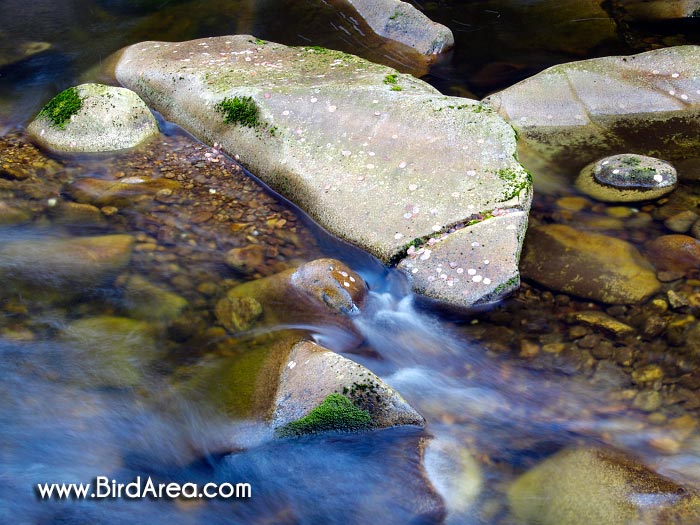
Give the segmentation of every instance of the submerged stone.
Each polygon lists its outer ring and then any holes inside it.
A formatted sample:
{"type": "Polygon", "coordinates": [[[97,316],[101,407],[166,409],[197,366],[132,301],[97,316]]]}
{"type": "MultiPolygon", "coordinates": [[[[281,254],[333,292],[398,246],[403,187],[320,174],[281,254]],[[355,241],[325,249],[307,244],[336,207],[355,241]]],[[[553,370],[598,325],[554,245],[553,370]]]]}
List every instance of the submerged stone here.
{"type": "Polygon", "coordinates": [[[287,270],[271,276],[241,284],[231,289],[217,306],[217,316],[222,325],[234,332],[245,330],[251,327],[253,322],[258,320],[264,326],[299,323],[307,324],[311,318],[318,326],[343,327],[343,332],[337,334],[336,345],[344,341],[349,348],[357,345],[362,339],[348,316],[357,313],[368,291],[367,286],[362,277],[340,261],[323,258],[306,263],[296,269],[287,270]]]}
{"type": "Polygon", "coordinates": [[[145,322],[122,317],[102,316],[73,321],[61,331],[59,339],[70,348],[70,353],[75,359],[79,366],[68,369],[69,379],[85,387],[114,387],[123,388],[134,387],[140,384],[144,368],[159,356],[156,342],[157,332],[151,325],[145,322]]]}
{"type": "MultiPolygon", "coordinates": [[[[451,245],[449,259],[462,267],[466,262],[457,243],[446,243],[443,238],[495,210],[527,213],[531,200],[531,178],[515,158],[516,143],[514,131],[489,108],[470,99],[443,96],[427,83],[348,54],[321,48],[291,47],[260,41],[245,34],[178,43],[147,42],[131,46],[122,53],[115,70],[118,81],[140,93],[156,109],[208,143],[218,143],[267,184],[298,205],[332,233],[372,253],[386,263],[395,263],[406,257],[409,246],[425,247],[432,237],[440,237],[445,248],[451,245]],[[236,119],[217,109],[224,101],[230,109],[238,108],[251,118],[236,119]],[[257,111],[249,111],[252,103],[257,111]]],[[[424,286],[425,280],[415,280],[417,291],[460,306],[471,305],[480,293],[472,293],[465,279],[439,290],[424,286]]],[[[490,277],[494,287],[482,290],[487,294],[506,289],[516,272],[521,237],[509,236],[497,249],[509,251],[508,263],[490,277]]],[[[490,257],[490,243],[484,242],[484,259],[498,259],[496,252],[490,257]]],[[[438,264],[424,259],[426,270],[436,272],[438,264]]],[[[485,227],[474,234],[489,233],[485,239],[475,238],[476,243],[493,238],[485,227]]]]}
{"type": "Polygon", "coordinates": [[[663,524],[678,523],[694,523],[692,517],[697,516],[700,509],[700,500],[696,494],[682,486],[660,475],[633,459],[618,453],[601,449],[567,449],[551,457],[517,479],[508,490],[508,502],[512,513],[516,520],[524,525],[589,525],[595,523],[610,525],[627,525],[633,523],[663,524]],[[667,521],[672,515],[681,519],[676,521],[667,521]]]}
{"type": "Polygon", "coordinates": [[[685,235],[674,234],[672,235],[663,235],[647,243],[645,247],[647,254],[657,270],[684,273],[688,271],[700,269],[700,241],[692,237],[685,235]]]}
{"type": "Polygon", "coordinates": [[[111,180],[88,177],[76,180],[67,187],[68,194],[80,203],[86,203],[102,207],[106,206],[129,207],[145,199],[150,201],[162,191],[168,191],[172,192],[178,189],[181,185],[176,181],[167,178],[131,177],[115,180],[111,180]]]}
{"type": "Polygon", "coordinates": [[[668,20],[698,17],[700,16],[700,0],[694,0],[671,1],[665,0],[616,0],[612,3],[624,12],[626,16],[632,19],[644,21],[659,20],[668,20]]]}
{"type": "Polygon", "coordinates": [[[39,145],[61,152],[95,152],[120,150],[133,147],[158,134],[159,130],[155,119],[148,108],[137,94],[127,89],[97,84],[84,84],[64,90],[49,101],[27,128],[29,134],[39,145]]]}
{"type": "Polygon", "coordinates": [[[4,292],[30,293],[30,295],[57,292],[60,298],[68,298],[80,294],[89,294],[93,289],[121,271],[129,263],[135,239],[128,234],[59,239],[55,238],[24,240],[7,242],[0,247],[0,278],[3,282],[4,292]]]}
{"type": "Polygon", "coordinates": [[[449,28],[434,22],[408,2],[397,0],[345,0],[351,4],[364,19],[375,33],[390,40],[394,40],[411,47],[426,55],[441,53],[448,50],[454,46],[454,38],[449,28]]]}
{"type": "Polygon", "coordinates": [[[623,154],[605,158],[588,165],[581,171],[576,181],[576,187],[594,199],[605,202],[635,202],[660,198],[675,189],[677,182],[677,176],[675,168],[669,163],[652,157],[632,154],[623,154]]]}
{"type": "Polygon", "coordinates": [[[171,321],[177,318],[188,305],[187,300],[180,296],[137,275],[132,275],[125,280],[124,287],[124,306],[129,315],[136,318],[154,321],[171,321]]]}
{"type": "Polygon", "coordinates": [[[661,284],[657,279],[651,265],[632,244],[604,235],[576,230],[569,226],[552,224],[529,229],[524,247],[521,268],[522,275],[554,290],[572,294],[585,298],[612,304],[632,304],[641,303],[660,289],[661,284]]]}

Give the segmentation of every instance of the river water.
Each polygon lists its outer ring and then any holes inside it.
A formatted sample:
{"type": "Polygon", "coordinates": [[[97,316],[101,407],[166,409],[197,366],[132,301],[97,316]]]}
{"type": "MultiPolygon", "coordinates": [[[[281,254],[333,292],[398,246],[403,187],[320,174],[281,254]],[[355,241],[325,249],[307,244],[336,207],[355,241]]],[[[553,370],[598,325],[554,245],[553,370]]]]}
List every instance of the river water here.
{"type": "MultiPolygon", "coordinates": [[[[28,145],[20,132],[45,102],[59,90],[95,76],[101,62],[120,47],[143,40],[180,40],[240,32],[291,45],[320,45],[356,53],[423,76],[447,94],[481,97],[556,63],[583,58],[641,51],[663,45],[700,42],[697,24],[636,26],[600,39],[585,25],[600,17],[566,18],[573,2],[542,2],[542,11],[529,11],[514,1],[416,3],[455,32],[458,48],[435,64],[416,66],[408,52],[373,40],[364,25],[331,1],[245,0],[227,2],[107,0],[27,3],[0,1],[2,51],[9,54],[28,42],[43,43],[43,51],[0,67],[0,153],[4,164],[26,155],[33,163],[27,179],[2,183],[2,200],[31,211],[32,221],[0,230],[0,244],[130,232],[137,237],[137,250],[125,273],[142,275],[188,299],[191,312],[160,334],[148,351],[163,358],[143,368],[132,385],[105,385],[96,363],[86,359],[64,335],[77,319],[115,315],[128,309],[121,285],[81,290],[76,298],[39,294],[2,297],[0,329],[0,485],[0,522],[20,524],[228,524],[437,523],[446,518],[426,484],[419,451],[429,442],[424,466],[448,509],[447,521],[462,524],[512,524],[504,497],[507,483],[539,460],[570,444],[608,444],[642,457],[665,474],[683,480],[700,481],[700,443],[696,432],[670,454],[648,444],[676,436],[663,422],[697,416],[698,404],[660,406],[652,423],[645,411],[630,408],[633,386],[593,372],[606,358],[588,352],[528,352],[528,342],[569,344],[563,312],[586,302],[549,292],[530,282],[504,303],[469,314],[444,312],[413,298],[404,279],[369,257],[329,237],[295,208],[249,180],[232,161],[164,121],[158,143],[125,154],[52,158],[28,145]],[[377,373],[404,396],[427,420],[426,429],[400,428],[357,434],[327,434],[280,441],[253,418],[230,419],[178,388],[178,377],[196,372],[199,360],[238,355],[254,343],[226,338],[212,326],[212,285],[224,289],[240,282],[221,264],[222,253],[250,234],[275,248],[251,278],[323,256],[340,258],[364,277],[372,292],[352,324],[365,341],[348,356],[377,373]],[[168,213],[156,202],[130,207],[113,220],[67,220],[46,207],[49,199],[67,200],[65,188],[80,180],[134,177],[146,170],[166,176],[190,170],[189,202],[175,202],[168,213]],[[98,475],[124,483],[150,476],[157,482],[250,482],[254,497],[238,501],[39,501],[33,487],[39,482],[88,483],[98,475]],[[228,211],[215,226],[206,217],[219,212],[210,202],[212,193],[228,211]]],[[[298,330],[334,351],[348,351],[348,329],[309,319],[300,325],[269,326],[261,337],[298,330]]],[[[562,182],[543,186],[533,208],[537,221],[561,218],[556,203],[562,182]]],[[[650,362],[669,350],[660,340],[644,341],[630,351],[643,353],[650,362]]],[[[121,344],[120,339],[101,338],[99,331],[85,337],[90,347],[107,354],[121,344]]],[[[604,207],[588,211],[591,220],[607,215],[604,207]]],[[[35,278],[40,283],[49,278],[38,263],[35,278]]],[[[679,377],[692,368],[674,361],[679,377]]],[[[617,235],[635,240],[634,231],[622,229],[617,235]]],[[[587,335],[604,339],[608,335],[588,329],[587,335]]],[[[10,263],[0,257],[0,272],[10,263]]],[[[651,236],[658,226],[645,227],[651,236]]]]}

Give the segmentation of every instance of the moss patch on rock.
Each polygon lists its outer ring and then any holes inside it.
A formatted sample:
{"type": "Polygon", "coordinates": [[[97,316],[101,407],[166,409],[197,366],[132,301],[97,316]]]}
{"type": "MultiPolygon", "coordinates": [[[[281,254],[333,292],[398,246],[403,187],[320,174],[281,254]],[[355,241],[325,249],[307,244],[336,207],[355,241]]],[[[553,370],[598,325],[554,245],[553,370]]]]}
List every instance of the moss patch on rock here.
{"type": "Polygon", "coordinates": [[[82,105],[82,99],[78,93],[78,90],[74,87],[70,87],[57,95],[46,104],[38,115],[47,117],[53,126],[60,129],[65,129],[67,121],[81,109],[82,105]]]}
{"type": "Polygon", "coordinates": [[[333,393],[327,396],[322,403],[307,415],[280,428],[276,433],[281,437],[290,437],[326,431],[339,431],[354,432],[368,429],[371,425],[371,417],[368,411],[357,408],[347,397],[337,393],[333,393]]]}
{"type": "Polygon", "coordinates": [[[253,128],[257,127],[259,123],[258,114],[259,116],[259,109],[251,97],[241,97],[225,98],[215,106],[216,110],[224,114],[224,121],[229,124],[233,124],[253,128]]]}

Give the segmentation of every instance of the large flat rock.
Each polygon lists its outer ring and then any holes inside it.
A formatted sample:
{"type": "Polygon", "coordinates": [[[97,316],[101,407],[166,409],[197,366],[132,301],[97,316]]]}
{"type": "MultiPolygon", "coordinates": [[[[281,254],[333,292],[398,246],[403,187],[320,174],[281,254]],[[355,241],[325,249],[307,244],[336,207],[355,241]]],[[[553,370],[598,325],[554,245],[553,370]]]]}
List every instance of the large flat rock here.
{"type": "Polygon", "coordinates": [[[532,150],[546,159],[562,165],[575,164],[580,168],[594,158],[624,151],[640,151],[663,152],[663,158],[668,160],[696,156],[700,124],[700,46],[680,46],[629,56],[606,57],[557,65],[502,91],[488,97],[484,101],[511,123],[532,150]]]}
{"type": "MultiPolygon", "coordinates": [[[[115,69],[119,82],[140,94],[148,104],[207,143],[216,142],[271,187],[301,207],[330,232],[370,252],[386,263],[395,263],[404,258],[410,245],[423,246],[427,241],[491,215],[492,211],[528,211],[531,199],[531,179],[515,158],[516,139],[512,128],[490,108],[472,100],[443,96],[428,84],[384,66],[377,65],[348,54],[319,48],[288,47],[241,35],[178,43],[144,42],[125,49],[115,69]],[[258,111],[252,125],[226,123],[216,104],[249,96],[258,111]]],[[[473,305],[473,297],[464,294],[465,281],[437,298],[459,305],[473,305]]],[[[517,269],[514,265],[492,279],[495,287],[509,282],[517,269]]],[[[463,243],[450,248],[449,260],[463,265],[463,243]]],[[[514,239],[509,252],[519,254],[519,239],[514,239]]],[[[512,290],[513,282],[499,291],[512,290]]]]}

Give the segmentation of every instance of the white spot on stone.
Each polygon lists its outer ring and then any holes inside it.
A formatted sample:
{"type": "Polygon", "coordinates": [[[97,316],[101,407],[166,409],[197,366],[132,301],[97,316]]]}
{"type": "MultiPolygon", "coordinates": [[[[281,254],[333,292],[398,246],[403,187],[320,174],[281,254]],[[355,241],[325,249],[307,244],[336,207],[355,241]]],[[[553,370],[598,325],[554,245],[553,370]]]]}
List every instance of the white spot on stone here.
{"type": "Polygon", "coordinates": [[[683,100],[688,100],[688,95],[684,94],[683,94],[679,97],[683,100]]]}
{"type": "Polygon", "coordinates": [[[329,106],[328,107],[328,111],[332,113],[333,111],[334,113],[337,109],[337,106],[333,105],[329,106]]]}
{"type": "Polygon", "coordinates": [[[663,176],[661,174],[657,174],[653,177],[656,182],[663,182],[663,176]]]}
{"type": "Polygon", "coordinates": [[[404,169],[407,165],[407,163],[406,162],[401,162],[398,166],[400,169],[404,169]]]}
{"type": "Polygon", "coordinates": [[[458,198],[460,195],[460,193],[458,192],[454,192],[450,195],[454,198],[458,198]]]}
{"type": "Polygon", "coordinates": [[[612,170],[612,173],[615,174],[619,174],[620,172],[620,170],[619,169],[616,169],[612,170]]]}
{"type": "Polygon", "coordinates": [[[673,95],[671,96],[675,95],[676,91],[675,93],[675,90],[670,90],[668,91],[669,95],[673,95]]]}
{"type": "Polygon", "coordinates": [[[420,260],[424,261],[429,259],[431,256],[432,251],[428,249],[425,249],[424,253],[420,256],[420,260]]]}
{"type": "Polygon", "coordinates": [[[351,154],[351,152],[347,150],[343,150],[342,152],[341,150],[341,154],[346,157],[350,156],[351,154]]]}
{"type": "Polygon", "coordinates": [[[209,191],[210,194],[216,194],[217,192],[218,191],[214,188],[210,188],[209,191]]]}
{"type": "Polygon", "coordinates": [[[350,283],[346,281],[344,281],[343,284],[343,286],[348,288],[350,287],[350,283]]]}
{"type": "Polygon", "coordinates": [[[461,268],[457,268],[456,271],[457,274],[462,274],[464,271],[464,269],[460,267],[461,268]]]}
{"type": "Polygon", "coordinates": [[[354,277],[350,276],[349,275],[349,280],[353,283],[357,282],[356,281],[356,279],[354,277]]]}
{"type": "Polygon", "coordinates": [[[294,361],[290,361],[287,366],[288,366],[288,368],[292,369],[296,366],[296,362],[294,361]]]}
{"type": "Polygon", "coordinates": [[[371,164],[367,164],[366,167],[368,169],[374,169],[375,167],[375,165],[371,164]]]}
{"type": "Polygon", "coordinates": [[[483,281],[484,284],[487,285],[491,284],[492,280],[488,278],[484,278],[483,281]]]}
{"type": "Polygon", "coordinates": [[[673,78],[677,78],[679,77],[679,73],[674,73],[670,76],[673,78]]]}
{"type": "Polygon", "coordinates": [[[468,269],[467,274],[473,276],[474,274],[475,276],[477,272],[476,269],[468,269]]]}
{"type": "Polygon", "coordinates": [[[286,110],[282,112],[283,117],[284,116],[287,116],[291,113],[287,110],[286,110]]]}
{"type": "Polygon", "coordinates": [[[436,232],[440,231],[442,225],[436,224],[431,227],[432,231],[436,232]]]}
{"type": "Polygon", "coordinates": [[[314,97],[313,96],[310,100],[311,103],[316,103],[318,100],[318,98],[314,97]]]}
{"type": "Polygon", "coordinates": [[[476,175],[476,171],[474,170],[469,170],[465,173],[469,176],[474,176],[476,175]]]}
{"type": "Polygon", "coordinates": [[[47,203],[48,207],[55,207],[57,203],[57,199],[55,198],[51,198],[47,200],[47,203]]]}
{"type": "Polygon", "coordinates": [[[483,261],[485,265],[486,265],[490,264],[490,260],[487,259],[483,261]]]}
{"type": "Polygon", "coordinates": [[[398,135],[394,134],[391,138],[395,140],[396,139],[398,138],[398,135]]]}
{"type": "Polygon", "coordinates": [[[396,233],[394,237],[397,240],[401,239],[405,236],[401,233],[396,233]]]}
{"type": "Polygon", "coordinates": [[[418,272],[418,268],[413,268],[412,273],[414,274],[418,272]]]}
{"type": "Polygon", "coordinates": [[[381,114],[382,113],[378,111],[373,114],[376,116],[380,116],[381,114]]]}
{"type": "Polygon", "coordinates": [[[475,275],[472,279],[473,282],[477,282],[477,283],[482,281],[482,276],[480,275],[475,275]]]}
{"type": "Polygon", "coordinates": [[[410,219],[412,217],[412,213],[408,212],[407,212],[403,214],[403,217],[407,219],[410,219]]]}
{"type": "Polygon", "coordinates": [[[477,247],[481,245],[477,242],[475,241],[471,243],[472,248],[473,247],[477,247]]]}
{"type": "Polygon", "coordinates": [[[408,188],[409,188],[410,191],[414,191],[419,187],[415,184],[410,184],[408,188]]]}

